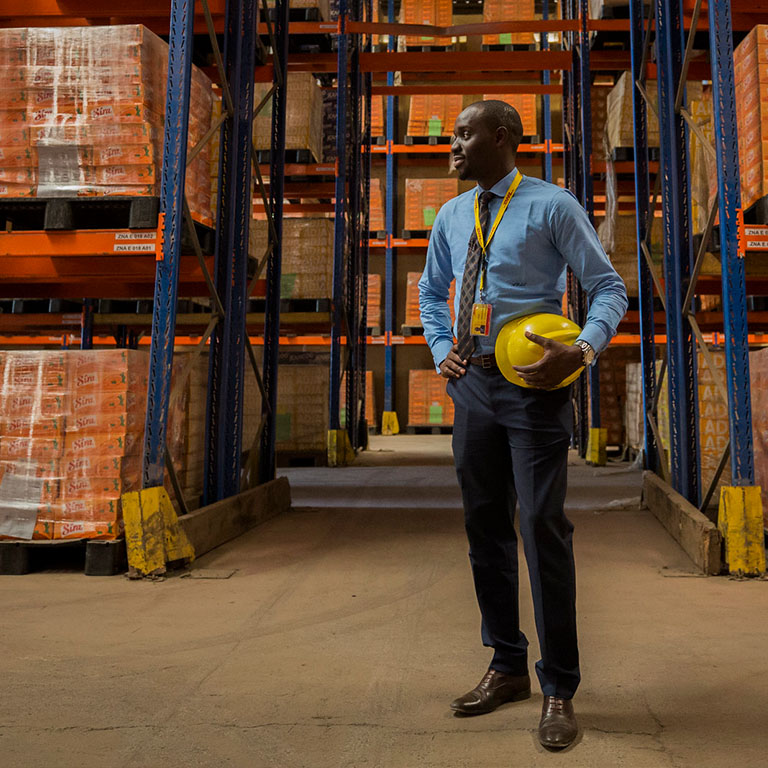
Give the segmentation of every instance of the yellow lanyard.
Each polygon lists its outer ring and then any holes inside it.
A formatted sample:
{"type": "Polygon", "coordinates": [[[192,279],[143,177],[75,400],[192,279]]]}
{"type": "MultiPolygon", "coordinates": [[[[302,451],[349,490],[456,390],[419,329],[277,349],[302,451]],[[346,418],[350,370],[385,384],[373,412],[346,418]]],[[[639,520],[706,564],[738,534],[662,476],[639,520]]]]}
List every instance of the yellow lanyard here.
{"type": "Polygon", "coordinates": [[[487,240],[485,242],[480,222],[479,211],[478,193],[476,192],[474,203],[475,225],[475,230],[478,243],[483,253],[483,267],[480,277],[480,284],[479,286],[481,293],[484,289],[486,268],[487,266],[487,251],[503,216],[523,177],[519,170],[518,170],[513,181],[504,197],[487,240]]]}

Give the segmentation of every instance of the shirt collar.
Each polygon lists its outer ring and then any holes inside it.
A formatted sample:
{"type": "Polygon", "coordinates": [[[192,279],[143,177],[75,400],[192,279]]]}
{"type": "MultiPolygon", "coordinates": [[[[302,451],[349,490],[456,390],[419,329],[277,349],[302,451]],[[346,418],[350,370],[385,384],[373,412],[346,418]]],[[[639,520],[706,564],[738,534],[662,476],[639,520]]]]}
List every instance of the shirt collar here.
{"type": "MultiPolygon", "coordinates": [[[[515,178],[517,173],[517,169],[515,166],[512,171],[497,182],[489,191],[500,197],[504,197],[515,178]]],[[[479,195],[484,191],[478,183],[477,187],[479,195]]]]}

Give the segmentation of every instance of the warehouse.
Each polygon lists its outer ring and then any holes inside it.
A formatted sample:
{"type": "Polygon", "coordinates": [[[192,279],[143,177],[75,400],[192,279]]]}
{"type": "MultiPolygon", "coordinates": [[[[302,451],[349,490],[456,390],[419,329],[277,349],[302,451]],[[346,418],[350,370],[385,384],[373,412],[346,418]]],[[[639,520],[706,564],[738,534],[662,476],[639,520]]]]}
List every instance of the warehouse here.
{"type": "Polygon", "coordinates": [[[0,9],[0,339],[0,763],[11,768],[227,766],[269,768],[438,768],[569,765],[595,768],[765,767],[768,498],[768,133],[768,2],[691,0],[181,0],[125,6],[79,0],[5,0],[0,9]]]}

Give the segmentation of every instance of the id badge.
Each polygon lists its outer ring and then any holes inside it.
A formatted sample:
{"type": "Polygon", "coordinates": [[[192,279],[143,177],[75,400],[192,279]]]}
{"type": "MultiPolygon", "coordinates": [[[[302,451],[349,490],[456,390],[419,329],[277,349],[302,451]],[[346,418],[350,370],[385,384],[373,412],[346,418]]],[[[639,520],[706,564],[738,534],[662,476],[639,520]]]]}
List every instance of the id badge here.
{"type": "Polygon", "coordinates": [[[472,308],[471,323],[471,327],[470,331],[473,336],[490,336],[492,305],[485,303],[474,303],[472,308]]]}

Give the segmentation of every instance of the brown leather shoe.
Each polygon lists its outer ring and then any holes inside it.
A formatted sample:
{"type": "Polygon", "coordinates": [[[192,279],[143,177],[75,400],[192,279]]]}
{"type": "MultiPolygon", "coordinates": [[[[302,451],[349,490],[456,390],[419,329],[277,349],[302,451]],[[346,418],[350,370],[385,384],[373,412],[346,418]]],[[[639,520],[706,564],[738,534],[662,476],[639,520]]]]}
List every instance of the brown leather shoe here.
{"type": "Polygon", "coordinates": [[[574,741],[578,733],[578,727],[574,712],[572,701],[566,699],[545,695],[543,704],[542,713],[538,731],[540,743],[547,748],[561,749],[567,747],[574,741]]]}
{"type": "Polygon", "coordinates": [[[516,676],[503,673],[491,668],[474,689],[453,701],[450,706],[457,713],[463,715],[477,715],[491,712],[504,703],[523,700],[530,697],[530,679],[529,675],[516,676]]]}

